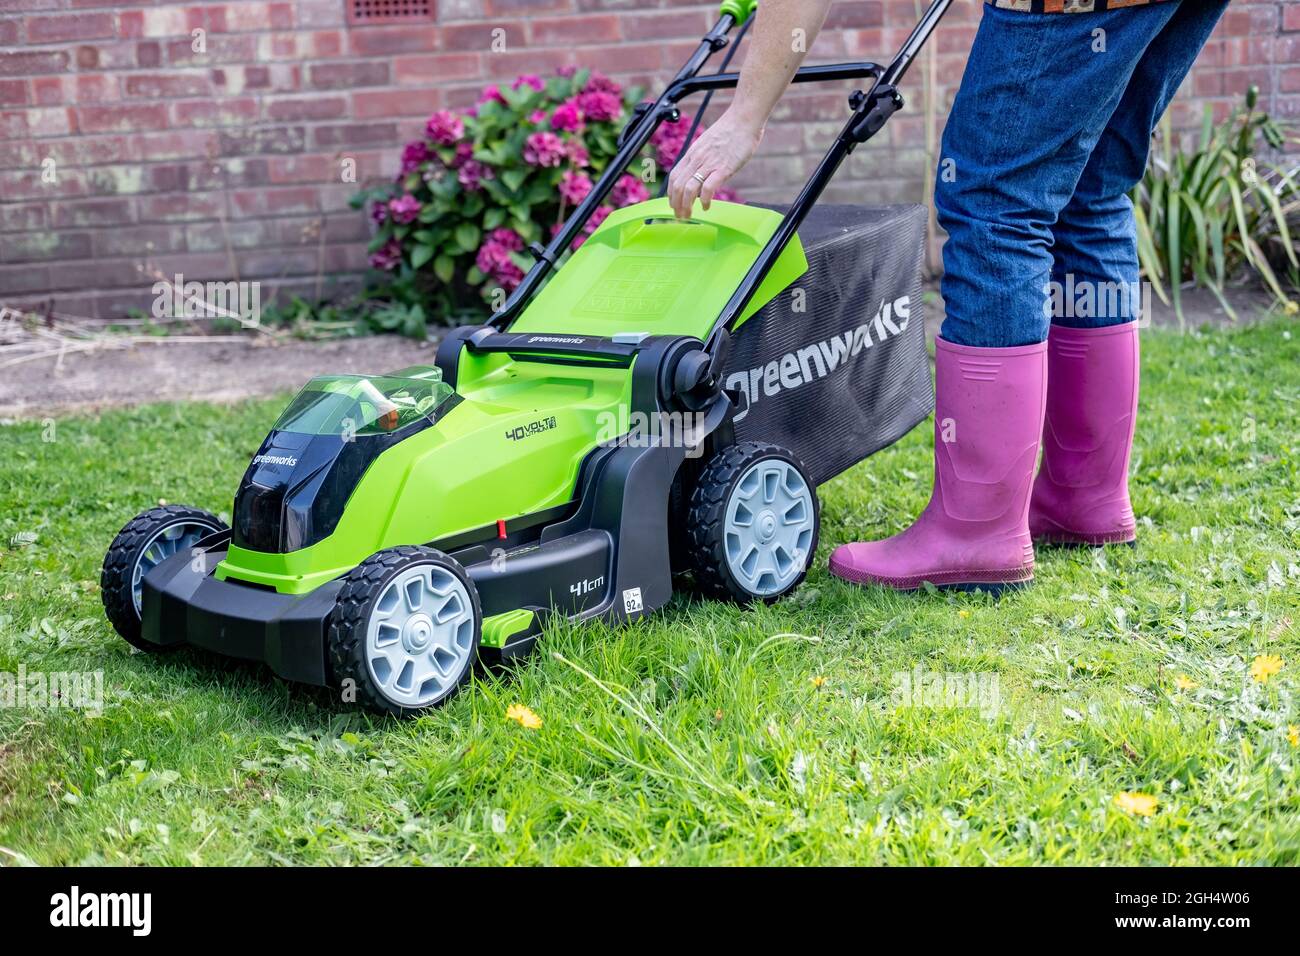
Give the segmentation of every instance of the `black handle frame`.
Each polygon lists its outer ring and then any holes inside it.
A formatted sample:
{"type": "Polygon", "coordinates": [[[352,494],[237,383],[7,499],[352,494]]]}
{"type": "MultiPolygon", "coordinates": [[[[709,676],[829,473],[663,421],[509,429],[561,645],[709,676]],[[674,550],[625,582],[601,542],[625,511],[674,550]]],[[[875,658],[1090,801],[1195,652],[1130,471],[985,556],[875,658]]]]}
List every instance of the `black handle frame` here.
{"type": "MultiPolygon", "coordinates": [[[[868,78],[874,80],[868,92],[856,91],[849,98],[852,114],[719,315],[706,346],[719,366],[729,340],[727,333],[743,311],[845,158],[860,144],[874,136],[904,103],[896,87],[953,0],[934,0],[887,68],[868,61],[803,67],[795,73],[792,83],[823,82],[868,78]]],[[[516,319],[569,246],[661,124],[679,119],[678,101],[695,93],[736,87],[740,73],[718,73],[700,77],[699,72],[713,54],[726,47],[735,19],[723,13],[673,80],[654,102],[640,105],[620,137],[618,150],[586,198],[579,204],[547,246],[533,248],[537,260],[488,326],[503,331],[516,319]]]]}

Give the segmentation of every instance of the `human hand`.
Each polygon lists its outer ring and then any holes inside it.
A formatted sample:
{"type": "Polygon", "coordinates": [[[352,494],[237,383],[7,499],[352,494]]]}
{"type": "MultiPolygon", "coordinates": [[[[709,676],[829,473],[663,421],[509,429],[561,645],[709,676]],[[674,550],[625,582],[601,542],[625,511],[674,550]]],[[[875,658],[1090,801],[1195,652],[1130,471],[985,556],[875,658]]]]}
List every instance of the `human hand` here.
{"type": "Polygon", "coordinates": [[[718,189],[741,169],[753,155],[761,139],[763,129],[736,116],[729,109],[690,147],[669,176],[668,196],[675,215],[682,219],[689,218],[696,198],[701,201],[703,208],[707,210],[718,189]]]}

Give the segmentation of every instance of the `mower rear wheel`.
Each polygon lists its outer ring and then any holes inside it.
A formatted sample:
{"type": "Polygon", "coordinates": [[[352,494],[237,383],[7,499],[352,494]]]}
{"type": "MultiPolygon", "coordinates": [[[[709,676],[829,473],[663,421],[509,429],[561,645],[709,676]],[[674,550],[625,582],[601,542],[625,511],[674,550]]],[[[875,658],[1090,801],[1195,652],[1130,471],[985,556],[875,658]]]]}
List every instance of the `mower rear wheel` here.
{"type": "Polygon", "coordinates": [[[706,594],[743,603],[775,601],[794,590],[804,579],[816,548],[819,531],[819,505],[815,488],[802,463],[789,451],[777,445],[748,441],[721,450],[705,465],[692,494],[688,522],[692,571],[697,584],[706,594]]]}
{"type": "Polygon", "coordinates": [[[328,633],[328,648],[335,682],[346,698],[376,711],[409,717],[449,700],[468,678],[477,655],[483,618],[476,587],[461,564],[442,552],[429,547],[401,546],[377,552],[348,573],[337,597],[328,633]]]}
{"type": "Polygon", "coordinates": [[[218,517],[202,509],[176,505],[165,505],[142,512],[126,524],[114,539],[104,559],[101,575],[101,596],[107,617],[119,635],[136,648],[149,651],[162,650],[160,646],[144,641],[141,635],[142,578],[155,566],[180,551],[189,552],[199,540],[229,528],[218,517]]]}

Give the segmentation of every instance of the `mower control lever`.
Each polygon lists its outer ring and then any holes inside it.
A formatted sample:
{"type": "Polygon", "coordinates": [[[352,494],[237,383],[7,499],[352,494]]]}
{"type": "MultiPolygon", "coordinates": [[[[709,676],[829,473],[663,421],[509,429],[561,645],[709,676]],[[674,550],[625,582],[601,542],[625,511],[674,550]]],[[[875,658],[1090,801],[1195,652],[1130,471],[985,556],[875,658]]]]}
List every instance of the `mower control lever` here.
{"type": "Polygon", "coordinates": [[[905,101],[894,86],[880,81],[868,94],[858,90],[849,97],[849,104],[857,117],[847,131],[847,138],[855,145],[866,141],[876,134],[893,114],[903,107],[905,101]]]}

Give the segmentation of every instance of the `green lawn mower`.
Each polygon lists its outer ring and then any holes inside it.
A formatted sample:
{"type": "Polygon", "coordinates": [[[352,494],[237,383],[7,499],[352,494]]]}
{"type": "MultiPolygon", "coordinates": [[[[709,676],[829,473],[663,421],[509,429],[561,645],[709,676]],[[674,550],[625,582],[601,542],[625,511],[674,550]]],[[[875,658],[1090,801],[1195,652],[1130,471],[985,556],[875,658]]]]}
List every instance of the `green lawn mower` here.
{"type": "Polygon", "coordinates": [[[333,375],[314,379],[293,399],[253,457],[234,498],[231,528],[204,510],[170,505],[145,511],[123,527],[104,559],[101,592],[109,621],[132,646],[151,651],[186,645],[265,664],[284,679],[337,688],[343,700],[403,716],[443,703],[467,680],[476,661],[499,665],[527,655],[550,617],[628,621],[661,608],[687,579],[706,595],[743,602],[774,602],[800,585],[814,556],[820,531],[817,485],[897,438],[926,417],[933,401],[919,309],[924,213],[919,207],[827,207],[824,217],[807,218],[827,182],[853,148],[875,135],[902,103],[895,85],[949,4],[934,2],[890,66],[854,63],[803,68],[796,83],[872,78],[870,91],[852,94],[852,115],[795,201],[784,211],[722,202],[679,222],[663,197],[615,211],[551,274],[624,170],[687,95],[736,86],[737,73],[698,73],[752,12],[753,0],[726,0],[718,21],[665,92],[637,109],[593,191],[545,247],[534,245],[535,265],[488,325],[455,329],[440,342],[434,364],[381,375],[333,375]]]}

